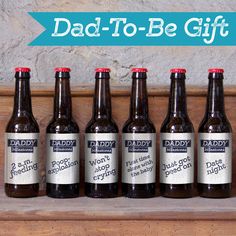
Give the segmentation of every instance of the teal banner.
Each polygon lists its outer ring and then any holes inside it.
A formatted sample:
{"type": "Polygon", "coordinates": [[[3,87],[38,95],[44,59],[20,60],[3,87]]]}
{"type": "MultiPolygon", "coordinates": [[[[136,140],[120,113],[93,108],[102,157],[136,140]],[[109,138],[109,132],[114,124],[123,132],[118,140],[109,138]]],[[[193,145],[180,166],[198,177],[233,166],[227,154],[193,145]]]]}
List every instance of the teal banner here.
{"type": "Polygon", "coordinates": [[[236,12],[30,12],[29,14],[46,29],[41,34],[28,45],[32,46],[236,46],[236,12]]]}

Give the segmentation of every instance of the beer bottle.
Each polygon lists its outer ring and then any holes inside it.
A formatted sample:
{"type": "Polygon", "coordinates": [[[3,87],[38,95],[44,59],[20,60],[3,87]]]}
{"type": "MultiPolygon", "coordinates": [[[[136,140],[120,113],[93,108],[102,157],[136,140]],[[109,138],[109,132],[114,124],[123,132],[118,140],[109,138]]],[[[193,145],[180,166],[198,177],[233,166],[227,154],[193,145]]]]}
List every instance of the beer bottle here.
{"type": "Polygon", "coordinates": [[[71,198],[79,196],[79,128],[72,116],[72,105],[70,87],[70,68],[64,68],[55,68],[55,84],[54,107],[54,114],[52,119],[48,125],[46,130],[47,134],[47,140],[46,145],[47,151],[46,174],[46,192],[49,197],[58,198],[71,198]]]}
{"type": "Polygon", "coordinates": [[[30,68],[19,67],[15,69],[15,92],[13,113],[6,127],[5,140],[5,191],[7,196],[12,197],[34,197],[38,195],[39,187],[39,155],[38,151],[39,145],[39,127],[33,115],[32,111],[30,87],[30,68]]]}
{"type": "Polygon", "coordinates": [[[109,68],[97,68],[95,76],[95,89],[93,111],[92,117],[87,126],[85,132],[85,193],[88,197],[101,198],[107,198],[116,197],[118,193],[118,127],[112,118],[111,99],[109,82],[110,78],[109,74],[110,70],[109,68]]]}
{"type": "Polygon", "coordinates": [[[200,196],[212,198],[222,198],[229,197],[231,192],[232,172],[232,129],[225,113],[224,104],[223,77],[224,69],[214,68],[209,69],[209,76],[208,95],[205,115],[199,127],[198,148],[198,188],[200,196]]]}
{"type": "Polygon", "coordinates": [[[130,113],[129,118],[124,125],[122,132],[122,182],[122,191],[125,196],[131,198],[147,198],[155,196],[156,168],[156,130],[153,124],[149,118],[148,107],[148,99],[146,83],[147,75],[147,68],[132,68],[132,89],[130,103],[130,113]]]}
{"type": "Polygon", "coordinates": [[[193,196],[194,170],[194,129],[187,112],[187,105],[185,87],[185,76],[186,70],[182,68],[172,68],[170,77],[171,81],[170,90],[169,103],[167,115],[160,129],[160,192],[162,196],[173,198],[185,198],[193,196]]]}

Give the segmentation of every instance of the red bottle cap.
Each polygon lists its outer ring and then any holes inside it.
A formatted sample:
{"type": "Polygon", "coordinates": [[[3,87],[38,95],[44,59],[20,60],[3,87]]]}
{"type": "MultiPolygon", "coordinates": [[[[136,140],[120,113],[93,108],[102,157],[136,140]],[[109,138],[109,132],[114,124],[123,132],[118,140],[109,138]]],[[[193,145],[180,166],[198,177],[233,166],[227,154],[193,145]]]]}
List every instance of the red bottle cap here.
{"type": "Polygon", "coordinates": [[[186,73],[186,69],[182,68],[173,68],[169,71],[172,73],[186,73]]]}
{"type": "Polygon", "coordinates": [[[110,68],[97,68],[96,67],[95,72],[110,72],[111,71],[110,68]]]}
{"type": "Polygon", "coordinates": [[[59,68],[55,68],[54,71],[57,72],[71,72],[71,69],[66,67],[57,67],[59,68]]]}
{"type": "Polygon", "coordinates": [[[30,68],[24,67],[17,67],[16,69],[15,67],[15,72],[30,72],[31,71],[30,68]]]}
{"type": "Polygon", "coordinates": [[[211,68],[207,71],[210,73],[224,73],[224,69],[220,68],[211,68]]]}
{"type": "Polygon", "coordinates": [[[148,72],[147,68],[132,68],[131,71],[134,72],[148,72]]]}

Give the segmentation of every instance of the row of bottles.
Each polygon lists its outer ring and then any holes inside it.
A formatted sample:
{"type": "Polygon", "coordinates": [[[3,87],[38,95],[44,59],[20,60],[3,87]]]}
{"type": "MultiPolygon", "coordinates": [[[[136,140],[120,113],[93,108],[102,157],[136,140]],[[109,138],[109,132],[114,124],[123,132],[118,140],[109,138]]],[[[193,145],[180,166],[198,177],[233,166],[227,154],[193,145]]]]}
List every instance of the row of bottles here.
{"type": "MultiPolygon", "coordinates": [[[[132,68],[132,88],[130,102],[130,114],[122,129],[122,194],[131,198],[146,198],[155,196],[156,184],[156,129],[149,117],[147,87],[146,88],[147,68],[132,68]]],[[[171,82],[168,112],[160,130],[160,192],[162,196],[178,198],[192,197],[194,189],[194,128],[188,116],[185,87],[185,69],[175,67],[171,72],[171,82]]],[[[6,128],[5,153],[5,193],[11,197],[32,197],[38,195],[39,187],[39,127],[33,115],[32,110],[30,91],[30,68],[16,68],[16,79],[14,105],[12,116],[6,128]]],[[[209,81],[206,111],[198,131],[198,188],[200,196],[213,198],[222,197],[229,197],[231,192],[232,158],[232,130],[224,109],[223,76],[223,69],[214,68],[209,70],[209,81]]],[[[46,192],[49,197],[60,198],[69,198],[79,196],[79,128],[72,115],[72,104],[70,90],[70,68],[55,68],[55,89],[53,118],[48,125],[46,131],[46,192]]],[[[97,68],[95,76],[95,91],[92,117],[85,129],[85,196],[103,198],[114,197],[118,196],[118,128],[112,117],[111,101],[109,81],[110,68],[97,68]]]]}

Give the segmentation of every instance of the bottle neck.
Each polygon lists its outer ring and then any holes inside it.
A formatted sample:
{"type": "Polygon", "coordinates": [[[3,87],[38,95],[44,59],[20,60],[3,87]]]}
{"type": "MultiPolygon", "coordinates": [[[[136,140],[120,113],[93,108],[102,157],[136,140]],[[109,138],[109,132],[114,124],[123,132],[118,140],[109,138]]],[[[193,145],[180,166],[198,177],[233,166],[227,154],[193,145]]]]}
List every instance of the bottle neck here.
{"type": "Polygon", "coordinates": [[[177,74],[177,73],[171,75],[171,84],[169,102],[169,106],[168,111],[169,115],[174,116],[183,116],[187,115],[187,106],[186,99],[185,80],[185,74],[177,74]]]}
{"type": "Polygon", "coordinates": [[[95,77],[96,79],[95,85],[94,104],[93,113],[94,119],[111,119],[112,114],[111,105],[111,93],[110,95],[109,73],[101,72],[97,72],[95,77]]]}
{"type": "Polygon", "coordinates": [[[70,83],[69,78],[60,77],[56,77],[55,87],[54,106],[54,119],[60,118],[64,118],[70,120],[72,117],[72,105],[70,87],[70,83]]]}
{"type": "Polygon", "coordinates": [[[218,73],[214,73],[214,75],[210,74],[209,77],[208,93],[207,104],[207,110],[206,112],[210,115],[219,114],[219,113],[223,114],[225,113],[224,106],[224,99],[223,80],[223,74],[218,73]]]}
{"type": "Polygon", "coordinates": [[[146,81],[146,73],[134,73],[132,79],[132,88],[130,106],[130,119],[148,119],[149,116],[148,111],[148,99],[146,81]],[[138,75],[138,79],[137,77],[138,75]]]}
{"type": "Polygon", "coordinates": [[[31,101],[30,84],[30,76],[22,78],[18,78],[20,77],[17,75],[16,76],[15,89],[14,104],[14,108],[13,112],[14,116],[21,116],[28,115],[32,115],[32,105],[31,101]]]}

